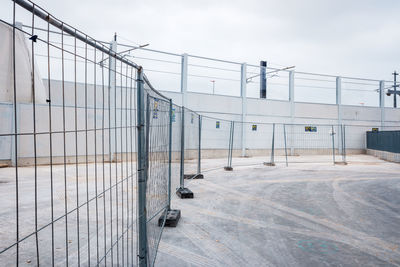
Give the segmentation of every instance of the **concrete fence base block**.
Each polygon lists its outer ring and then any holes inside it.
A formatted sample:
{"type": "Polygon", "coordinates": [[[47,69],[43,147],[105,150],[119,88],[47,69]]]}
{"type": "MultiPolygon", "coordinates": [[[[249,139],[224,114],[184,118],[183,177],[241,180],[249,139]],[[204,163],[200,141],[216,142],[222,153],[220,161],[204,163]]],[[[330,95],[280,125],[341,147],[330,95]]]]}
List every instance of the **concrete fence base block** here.
{"type": "Polygon", "coordinates": [[[226,166],[225,165],[224,170],[229,171],[233,171],[233,168],[228,166],[226,166]]]}
{"type": "Polygon", "coordinates": [[[204,178],[203,174],[184,174],[184,179],[204,179],[204,178]]]}
{"type": "Polygon", "coordinates": [[[275,166],[275,163],[268,162],[264,162],[263,165],[266,166],[275,166]]]}
{"type": "Polygon", "coordinates": [[[192,191],[187,188],[179,188],[176,193],[181,199],[192,198],[194,198],[194,195],[192,191]]]}
{"type": "Polygon", "coordinates": [[[338,165],[348,165],[348,163],[346,162],[336,162],[333,164],[338,165]]]}
{"type": "Polygon", "coordinates": [[[163,224],[165,218],[165,222],[164,226],[167,227],[176,227],[180,219],[181,215],[181,211],[179,210],[168,210],[168,211],[163,213],[159,218],[158,223],[158,225],[160,228],[163,224]]]}

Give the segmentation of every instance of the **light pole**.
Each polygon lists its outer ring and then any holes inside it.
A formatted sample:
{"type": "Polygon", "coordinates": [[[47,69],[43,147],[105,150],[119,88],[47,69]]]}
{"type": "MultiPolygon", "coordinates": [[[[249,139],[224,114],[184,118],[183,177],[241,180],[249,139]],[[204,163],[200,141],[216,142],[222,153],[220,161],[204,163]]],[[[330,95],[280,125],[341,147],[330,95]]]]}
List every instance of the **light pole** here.
{"type": "Polygon", "coordinates": [[[400,85],[397,84],[397,75],[400,75],[395,70],[394,73],[392,73],[394,77],[394,85],[390,87],[394,88],[393,89],[389,89],[386,94],[387,94],[389,97],[392,93],[394,98],[393,101],[393,107],[396,108],[397,108],[397,95],[400,95],[400,91],[397,90],[397,86],[398,88],[400,85]]]}

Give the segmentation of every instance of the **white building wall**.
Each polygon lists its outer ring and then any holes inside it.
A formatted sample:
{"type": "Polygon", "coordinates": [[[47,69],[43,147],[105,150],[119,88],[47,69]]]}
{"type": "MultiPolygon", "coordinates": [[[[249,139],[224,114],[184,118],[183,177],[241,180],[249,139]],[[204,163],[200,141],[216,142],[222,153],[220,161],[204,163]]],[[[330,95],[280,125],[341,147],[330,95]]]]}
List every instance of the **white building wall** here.
{"type": "MultiPolygon", "coordinates": [[[[193,110],[204,116],[203,123],[202,144],[204,149],[228,149],[230,121],[235,121],[234,148],[240,149],[242,127],[245,127],[246,141],[246,149],[268,149],[271,143],[272,133],[272,123],[282,124],[291,122],[291,104],[287,101],[281,101],[251,98],[247,98],[247,113],[245,118],[248,123],[241,125],[241,98],[233,96],[213,95],[203,93],[187,92],[187,98],[188,108],[193,110]],[[257,124],[257,131],[252,131],[252,124],[257,124]],[[220,121],[220,128],[216,129],[216,121],[220,121]]],[[[381,109],[376,107],[342,106],[342,123],[346,125],[346,146],[350,149],[365,149],[365,132],[373,127],[380,127],[381,109]],[[355,127],[349,125],[360,125],[355,127]]],[[[338,125],[338,106],[331,104],[299,103],[294,103],[293,123],[297,124],[320,125],[338,125]]],[[[101,127],[103,101],[105,104],[105,123],[104,127],[108,128],[108,103],[107,86],[104,101],[102,100],[102,86],[96,86],[96,98],[97,111],[95,117],[94,106],[94,86],[88,85],[87,90],[87,103],[88,154],[94,156],[94,123],[96,119],[98,128],[101,127]]],[[[62,92],[61,81],[51,81],[52,125],[52,131],[62,132],[53,134],[53,157],[63,157],[63,135],[62,92]]],[[[73,83],[65,82],[65,112],[66,120],[65,129],[72,132],[66,134],[66,153],[69,161],[74,159],[75,149],[75,87],[73,83]]],[[[83,84],[78,84],[77,88],[78,138],[78,156],[86,155],[85,108],[85,88],[83,84]]],[[[33,129],[32,104],[26,103],[19,103],[18,108],[19,112],[18,117],[19,133],[31,133],[33,129]]],[[[0,131],[7,134],[13,132],[13,103],[0,103],[0,131]]],[[[29,161],[33,156],[33,135],[21,135],[18,142],[19,146],[18,156],[29,161]]],[[[38,104],[36,109],[37,115],[37,132],[49,132],[48,109],[48,104],[38,104]]],[[[12,159],[12,137],[3,135],[0,139],[0,160],[8,160],[12,159]]],[[[37,139],[37,156],[44,158],[49,157],[49,134],[38,134],[37,139]]],[[[126,145],[135,147],[135,141],[130,139],[130,132],[127,139],[125,132],[117,129],[118,142],[116,148],[116,153],[124,152],[126,145]]],[[[400,126],[400,110],[390,108],[386,108],[385,126],[391,125],[400,126]]],[[[295,147],[296,139],[295,132],[303,131],[304,126],[299,126],[295,128],[287,126],[288,146],[295,147]]],[[[117,86],[117,126],[124,126],[126,119],[124,110],[120,115],[120,91],[117,86]]],[[[282,125],[276,125],[276,148],[282,148],[284,144],[282,125]]],[[[182,92],[163,92],[166,96],[172,98],[174,103],[178,105],[182,105],[182,92]]],[[[97,130],[97,149],[102,149],[102,130],[97,130]]],[[[105,145],[104,152],[109,153],[108,142],[109,131],[104,131],[105,145]]],[[[129,97],[123,89],[121,98],[129,97]]],[[[324,139],[319,143],[322,146],[328,141],[324,139]]],[[[326,126],[323,130],[328,133],[330,128],[326,126]]],[[[49,81],[44,81],[46,89],[49,81]]],[[[132,108],[135,109],[136,102],[132,108]]]]}

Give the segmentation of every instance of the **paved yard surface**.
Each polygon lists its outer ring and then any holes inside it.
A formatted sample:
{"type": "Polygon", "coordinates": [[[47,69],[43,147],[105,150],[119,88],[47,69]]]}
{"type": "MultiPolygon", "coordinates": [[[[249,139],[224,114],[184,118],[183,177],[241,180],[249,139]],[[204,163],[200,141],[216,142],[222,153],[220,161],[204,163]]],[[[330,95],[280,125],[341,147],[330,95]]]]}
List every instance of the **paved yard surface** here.
{"type": "MultiPolygon", "coordinates": [[[[379,160],[367,155],[348,156],[349,165],[345,166],[333,165],[329,163],[300,163],[270,167],[259,165],[235,167],[233,172],[227,172],[219,168],[204,173],[205,180],[192,180],[188,186],[195,194],[195,199],[173,199],[173,208],[179,208],[182,212],[182,218],[177,228],[165,228],[156,262],[156,266],[400,266],[400,165],[379,160]]],[[[203,166],[206,170],[222,163],[217,160],[205,160],[203,166]]],[[[248,164],[260,162],[259,158],[243,159],[248,164]]],[[[298,162],[313,162],[313,157],[309,157],[298,162]]],[[[315,162],[319,162],[318,156],[314,156],[315,162]]],[[[239,163],[240,159],[234,159],[234,163],[239,163]]]]}
{"type": "MultiPolygon", "coordinates": [[[[186,180],[186,186],[194,192],[196,198],[180,200],[173,194],[172,208],[181,208],[182,217],[178,227],[164,229],[155,266],[392,266],[400,266],[400,164],[389,163],[367,155],[348,156],[349,165],[332,165],[332,156],[316,156],[289,157],[289,164],[287,168],[284,157],[276,157],[277,164],[274,168],[262,165],[265,158],[233,158],[233,172],[223,171],[227,159],[206,159],[201,161],[205,180],[186,180]]],[[[119,249],[114,246],[114,266],[123,259],[122,251],[129,249],[131,253],[125,252],[125,263],[136,261],[136,165],[132,163],[99,164],[96,169],[94,164],[67,165],[66,171],[62,164],[53,166],[54,226],[54,257],[57,266],[65,266],[66,240],[67,235],[69,266],[77,266],[79,245],[81,266],[88,266],[87,255],[90,250],[91,265],[96,264],[98,247],[100,258],[104,253],[104,239],[109,250],[112,235],[114,243],[126,227],[133,224],[132,228],[118,241],[119,249]],[[111,191],[101,192],[117,181],[121,181],[111,191]],[[68,221],[64,215],[66,204],[68,209],[68,221]],[[126,255],[135,255],[128,259],[126,255]],[[65,227],[68,223],[68,234],[65,227]],[[89,206],[85,204],[89,198],[89,206]],[[96,198],[96,183],[98,194],[96,198]],[[103,167],[105,176],[103,181],[103,167]]],[[[20,167],[19,172],[19,237],[28,237],[20,243],[20,266],[36,266],[34,199],[34,167],[20,167]]],[[[38,235],[41,266],[51,266],[51,187],[49,166],[39,166],[37,170],[38,235]]],[[[15,243],[16,234],[15,185],[15,168],[0,168],[0,251],[15,243]]],[[[0,255],[0,266],[15,266],[16,250],[15,245],[0,255]]],[[[172,190],[178,186],[179,164],[174,162],[172,190]]],[[[196,170],[195,160],[186,162],[185,173],[196,170]]],[[[111,254],[108,250],[106,259],[100,262],[111,266],[111,254]]]]}

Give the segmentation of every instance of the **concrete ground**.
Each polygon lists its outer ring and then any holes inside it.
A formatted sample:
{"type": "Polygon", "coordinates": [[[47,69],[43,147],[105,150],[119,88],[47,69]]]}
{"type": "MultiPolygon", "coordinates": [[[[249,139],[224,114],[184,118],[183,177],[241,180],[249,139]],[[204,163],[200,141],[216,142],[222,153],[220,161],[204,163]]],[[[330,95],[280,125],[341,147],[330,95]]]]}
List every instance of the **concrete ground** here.
{"type": "MultiPolygon", "coordinates": [[[[400,165],[383,161],[368,155],[348,156],[349,165],[332,165],[328,157],[323,161],[319,155],[302,158],[290,158],[289,162],[299,162],[286,167],[283,162],[274,167],[263,166],[261,158],[233,159],[234,172],[227,172],[216,166],[223,166],[226,160],[203,160],[205,180],[191,180],[187,185],[194,193],[196,198],[180,200],[174,197],[172,207],[182,210],[182,217],[177,228],[165,228],[161,241],[155,266],[400,266],[400,165]]],[[[277,161],[284,162],[284,158],[278,158],[277,161]]]]}
{"type": "MultiPolygon", "coordinates": [[[[164,229],[156,261],[156,266],[379,266],[400,266],[400,174],[400,165],[383,161],[369,155],[348,155],[348,166],[332,165],[332,156],[316,155],[314,156],[288,157],[289,167],[285,163],[285,157],[276,157],[277,166],[273,167],[262,166],[265,157],[233,158],[233,172],[223,171],[227,159],[202,159],[203,180],[186,180],[184,185],[194,192],[196,198],[180,200],[173,192],[172,208],[182,209],[182,217],[178,227],[164,229]]],[[[113,262],[115,266],[136,262],[136,165],[128,163],[98,164],[97,168],[92,164],[67,165],[66,169],[61,165],[53,165],[54,195],[54,255],[56,266],[66,266],[65,256],[67,252],[70,266],[76,266],[79,255],[81,266],[88,266],[88,252],[93,266],[96,262],[98,248],[100,259],[104,253],[103,241],[106,240],[107,257],[100,265],[112,266],[110,246],[124,231],[123,237],[114,245],[113,262]],[[118,185],[103,194],[103,187],[108,188],[119,180],[118,185]],[[132,225],[133,231],[124,232],[128,225],[132,225]],[[68,221],[64,216],[66,203],[68,211],[68,221]],[[69,246],[66,252],[66,237],[69,246]],[[80,205],[79,212],[74,208],[80,205]],[[103,185],[103,166],[105,177],[103,185]],[[85,204],[89,198],[89,207],[85,204]],[[96,183],[98,194],[96,198],[96,183]],[[68,232],[65,227],[68,222],[68,232]]],[[[29,235],[35,231],[34,167],[20,167],[19,172],[19,237],[27,237],[20,245],[19,260],[20,266],[36,266],[35,235],[29,235]]],[[[37,170],[38,204],[38,215],[40,266],[51,266],[51,208],[50,166],[39,166],[37,170]]],[[[15,183],[15,168],[0,168],[0,251],[13,244],[16,236],[15,183]]],[[[0,266],[15,266],[16,250],[15,246],[0,254],[0,266]]],[[[176,161],[173,165],[172,191],[179,186],[179,165],[176,161]]],[[[195,160],[185,161],[185,174],[197,171],[195,160]]],[[[158,226],[152,228],[157,233],[158,226]]]]}

